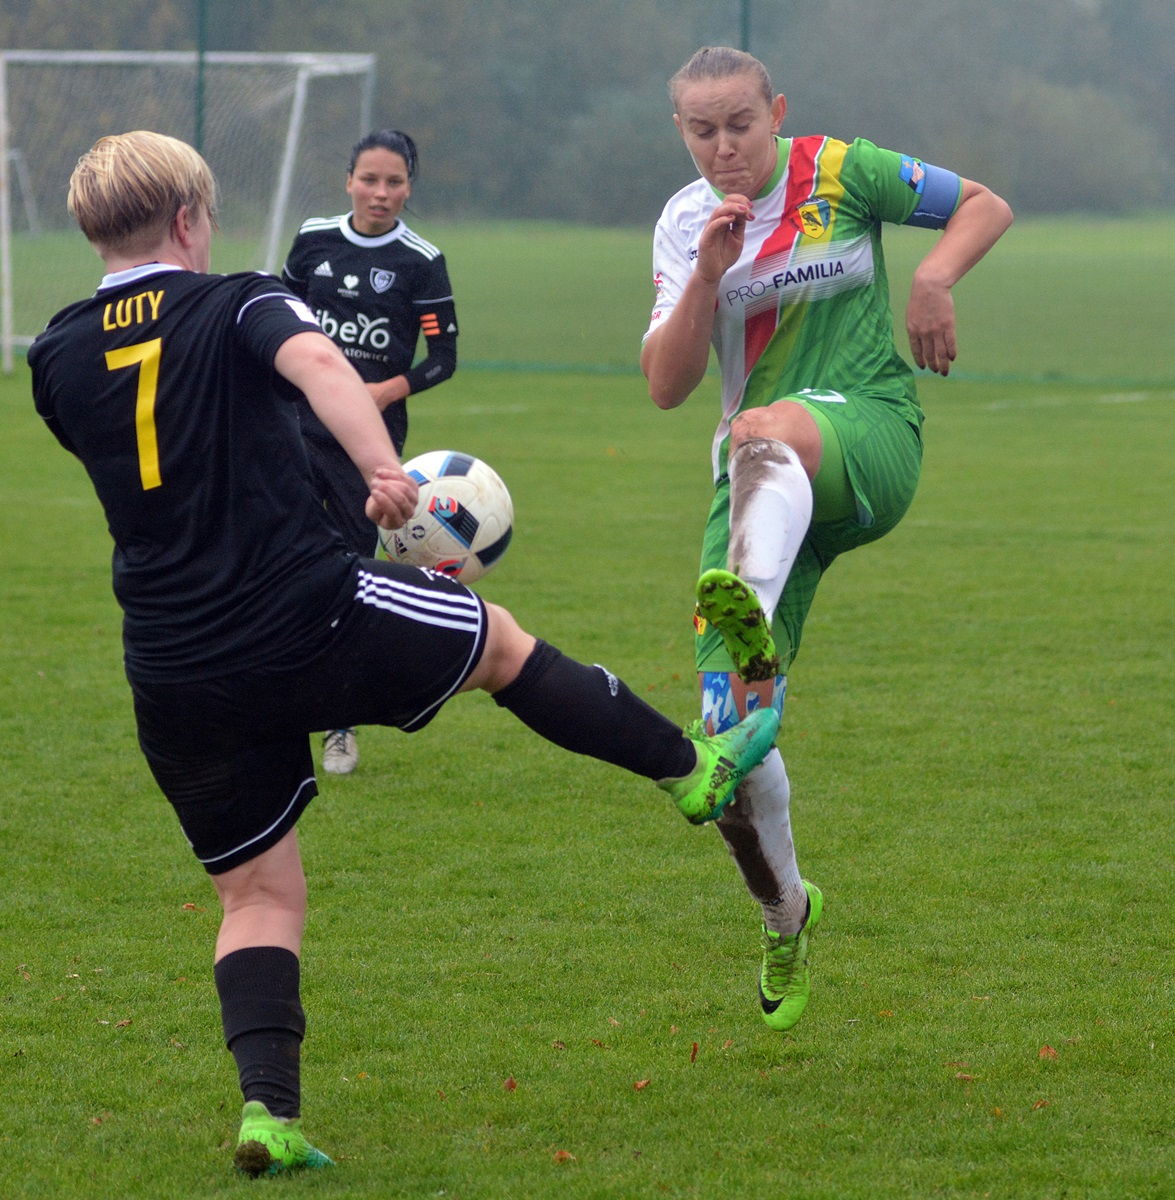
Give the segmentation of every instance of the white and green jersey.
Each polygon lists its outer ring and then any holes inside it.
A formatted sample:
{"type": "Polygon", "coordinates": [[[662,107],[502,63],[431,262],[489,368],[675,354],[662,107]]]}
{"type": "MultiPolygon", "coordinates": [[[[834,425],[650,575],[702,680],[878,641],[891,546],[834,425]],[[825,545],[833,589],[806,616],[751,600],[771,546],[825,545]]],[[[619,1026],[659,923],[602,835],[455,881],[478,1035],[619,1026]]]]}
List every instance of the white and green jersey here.
{"type": "MultiPolygon", "coordinates": [[[[958,175],[859,139],[850,144],[825,136],[779,139],[779,161],[775,174],[752,204],[753,220],[747,223],[743,255],[720,282],[713,339],[722,375],[722,416],[712,445],[715,478],[724,471],[730,421],[740,410],[804,391],[865,392],[888,399],[916,426],[921,422],[912,371],[895,347],[880,233],[882,222],[942,228],[958,205],[961,184],[958,175]]],[[[656,300],[647,336],[670,316],[695,266],[700,235],[721,195],[700,178],[670,198],[656,227],[653,259],[656,300]]]]}

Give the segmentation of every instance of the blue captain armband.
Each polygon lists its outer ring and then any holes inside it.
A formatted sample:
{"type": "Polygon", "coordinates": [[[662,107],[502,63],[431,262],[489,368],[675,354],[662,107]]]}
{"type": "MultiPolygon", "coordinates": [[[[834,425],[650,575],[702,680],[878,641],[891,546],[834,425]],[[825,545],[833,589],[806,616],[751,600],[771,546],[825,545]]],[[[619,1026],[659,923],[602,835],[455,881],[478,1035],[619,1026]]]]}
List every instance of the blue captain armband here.
{"type": "Polygon", "coordinates": [[[943,228],[956,209],[961,192],[961,178],[954,172],[902,155],[900,177],[919,197],[918,205],[904,223],[913,226],[936,229],[943,228]]]}

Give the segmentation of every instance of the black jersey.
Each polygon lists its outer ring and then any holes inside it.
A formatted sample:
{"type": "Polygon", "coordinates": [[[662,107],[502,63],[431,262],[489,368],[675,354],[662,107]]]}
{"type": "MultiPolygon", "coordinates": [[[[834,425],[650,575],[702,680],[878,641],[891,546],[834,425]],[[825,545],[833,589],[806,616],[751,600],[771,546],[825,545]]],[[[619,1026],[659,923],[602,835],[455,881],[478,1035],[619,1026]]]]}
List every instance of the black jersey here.
{"type": "MultiPolygon", "coordinates": [[[[282,273],[283,281],[312,307],[323,331],[337,344],[367,382],[377,382],[404,373],[414,395],[448,379],[456,368],[457,321],[452,292],[443,253],[400,221],[387,233],[376,236],[361,235],[352,227],[349,214],[327,218],[312,218],[304,222],[291,248],[282,273]],[[426,356],[414,368],[413,363],[420,334],[425,336],[426,356]]],[[[397,448],[404,444],[400,425],[405,406],[390,405],[383,414],[397,448]]],[[[319,439],[330,437],[317,419],[303,410],[306,431],[319,439]]]]}
{"type": "Polygon", "coordinates": [[[36,408],[63,445],[78,456],[92,479],[114,540],[113,585],[123,612],[127,669],[143,679],[199,678],[265,663],[297,661],[324,635],[325,613],[348,581],[352,558],[314,497],[294,406],[298,393],[273,370],[274,355],[286,339],[317,327],[308,308],[273,277],[252,273],[217,277],[154,264],[107,276],[95,295],[58,313],[28,351],[36,408]]]}

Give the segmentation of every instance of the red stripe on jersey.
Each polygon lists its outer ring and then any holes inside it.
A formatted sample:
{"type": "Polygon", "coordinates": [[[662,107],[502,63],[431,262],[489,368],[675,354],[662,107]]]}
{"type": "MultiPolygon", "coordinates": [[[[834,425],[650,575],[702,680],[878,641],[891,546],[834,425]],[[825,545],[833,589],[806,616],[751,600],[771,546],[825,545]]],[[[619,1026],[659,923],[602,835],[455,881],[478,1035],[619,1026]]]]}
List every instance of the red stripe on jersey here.
{"type": "MultiPolygon", "coordinates": [[[[800,235],[800,229],[792,218],[797,207],[812,196],[816,172],[816,158],[824,143],[824,137],[803,137],[793,139],[790,145],[786,191],[779,224],[766,239],[755,259],[756,263],[773,256],[788,255],[800,235]]],[[[777,310],[768,310],[749,317],[744,325],[744,378],[748,377],[773,335],[777,326],[777,310]]]]}
{"type": "Polygon", "coordinates": [[[421,315],[420,320],[421,327],[423,332],[426,337],[435,336],[440,333],[440,327],[438,318],[436,313],[426,313],[421,315]]]}

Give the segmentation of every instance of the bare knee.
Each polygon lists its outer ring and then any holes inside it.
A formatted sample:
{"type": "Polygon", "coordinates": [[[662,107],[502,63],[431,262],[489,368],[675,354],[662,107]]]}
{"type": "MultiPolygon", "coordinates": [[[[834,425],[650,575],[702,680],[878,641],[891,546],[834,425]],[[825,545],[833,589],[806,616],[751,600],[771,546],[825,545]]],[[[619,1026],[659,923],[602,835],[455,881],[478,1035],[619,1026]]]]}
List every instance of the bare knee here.
{"type": "Polygon", "coordinates": [[[258,907],[304,914],[307,902],[307,888],[295,837],[292,829],[278,844],[249,862],[212,878],[225,915],[230,916],[244,909],[258,907]]]}
{"type": "Polygon", "coordinates": [[[732,456],[745,443],[759,439],[768,439],[784,443],[796,453],[809,478],[814,478],[819,469],[823,448],[820,430],[814,418],[802,405],[793,401],[782,400],[770,405],[745,410],[732,419],[730,446],[732,456]]]}
{"type": "Polygon", "coordinates": [[[536,644],[534,636],[525,632],[510,613],[500,606],[486,603],[488,625],[486,643],[481,659],[461,690],[483,689],[491,694],[506,686],[516,678],[536,644]]]}
{"type": "Polygon", "coordinates": [[[297,846],[296,831],[292,829],[277,844],[248,862],[212,878],[223,910],[223,917],[216,941],[216,961],[230,953],[249,946],[282,946],[297,955],[300,951],[307,901],[305,878],[297,846]]]}

